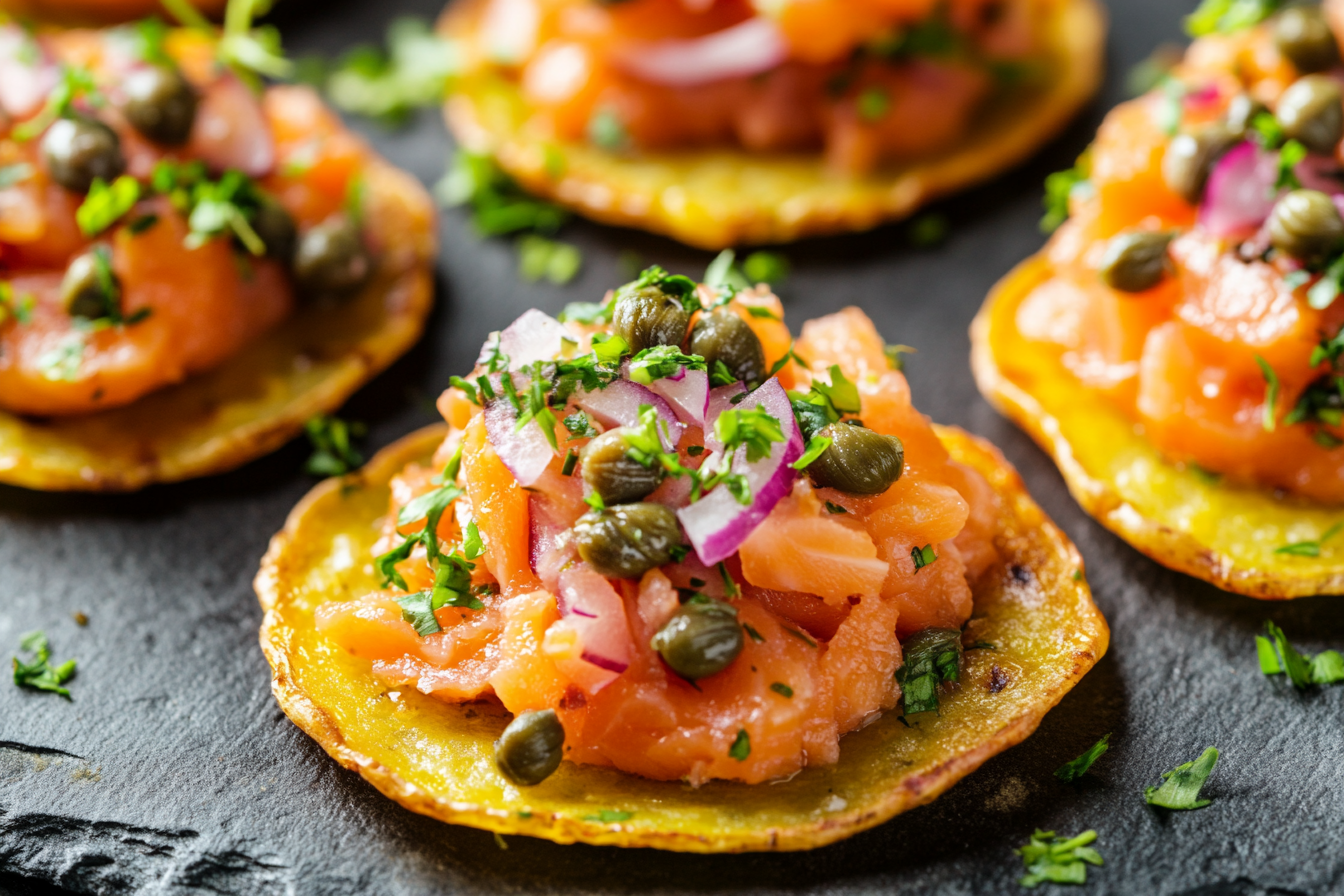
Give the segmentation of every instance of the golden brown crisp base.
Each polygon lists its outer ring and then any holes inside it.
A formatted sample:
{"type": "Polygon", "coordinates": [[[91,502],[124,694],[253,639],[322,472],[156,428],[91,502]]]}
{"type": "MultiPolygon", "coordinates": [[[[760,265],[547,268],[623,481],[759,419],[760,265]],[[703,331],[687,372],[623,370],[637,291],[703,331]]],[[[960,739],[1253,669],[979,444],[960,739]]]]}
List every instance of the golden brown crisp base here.
{"type": "MultiPolygon", "coordinates": [[[[164,7],[156,0],[0,0],[0,12],[9,13],[17,17],[67,25],[107,25],[155,15],[165,16],[164,7]]],[[[192,0],[192,5],[213,18],[219,19],[228,0],[192,0]]]]}
{"type": "Polygon", "coordinates": [[[415,179],[381,161],[374,161],[367,172],[369,220],[385,246],[376,277],[359,295],[338,304],[309,304],[216,369],[144,397],[127,406],[89,415],[38,420],[0,412],[0,482],[49,491],[131,491],[153,483],[177,481],[226,471],[275,450],[301,432],[306,419],[337,409],[351,394],[405,352],[418,340],[433,300],[432,261],[436,251],[436,223],[431,199],[415,179]]]}
{"type": "Polygon", "coordinates": [[[1276,496],[1270,491],[1228,485],[1201,471],[1166,461],[1139,433],[1117,406],[1077,381],[1055,357],[1026,342],[1016,330],[1016,310],[1034,288],[1053,275],[1047,260],[1038,256],[1023,263],[997,285],[972,325],[972,367],[981,392],[1004,414],[1026,430],[1054,459],[1076,500],[1088,513],[1146,555],[1167,566],[1237,593],[1264,600],[1344,592],[1344,547],[1327,540],[1317,558],[1275,554],[1284,544],[1317,539],[1344,516],[1344,509],[1276,496]]]}
{"type": "MultiPolygon", "coordinates": [[[[464,74],[447,104],[447,120],[460,145],[472,151],[489,153],[530,192],[553,200],[600,222],[658,232],[698,248],[719,249],[741,244],[784,243],[808,236],[863,230],[908,216],[935,199],[979,183],[1023,161],[1059,132],[1096,91],[1103,73],[1106,16],[1096,0],[1064,0],[1048,28],[1048,71],[1040,87],[1025,89],[991,105],[957,149],[922,160],[887,168],[860,178],[833,174],[819,155],[763,155],[728,149],[621,155],[583,144],[561,144],[528,128],[528,109],[517,85],[488,69],[464,74]]],[[[478,0],[460,0],[445,13],[440,28],[449,35],[462,33],[478,0]]]]}
{"type": "Polygon", "coordinates": [[[387,511],[390,479],[410,461],[426,461],[445,435],[442,426],[416,432],[377,455],[363,471],[318,485],[292,512],[283,531],[274,537],[255,584],[266,615],[259,640],[273,670],[272,691],[288,716],[339,761],[405,807],[442,820],[506,834],[525,834],[564,843],[639,846],[702,853],[808,849],[840,840],[935,798],[986,760],[1023,740],[1106,651],[1110,631],[1091,598],[1077,550],[1031,499],[1018,475],[992,446],[957,429],[937,430],[955,459],[983,473],[1003,502],[995,540],[1003,560],[977,586],[970,635],[996,648],[967,651],[961,686],[943,701],[941,715],[919,715],[908,728],[892,714],[843,738],[839,764],[806,768],[788,782],[754,785],[717,781],[695,788],[567,762],[540,786],[518,789],[494,768],[492,746],[509,716],[491,704],[450,705],[408,689],[389,693],[361,662],[324,638],[314,628],[314,610],[324,602],[353,600],[377,588],[369,557],[378,530],[370,523],[387,511]],[[624,821],[602,822],[601,810],[630,813],[624,821]]]}

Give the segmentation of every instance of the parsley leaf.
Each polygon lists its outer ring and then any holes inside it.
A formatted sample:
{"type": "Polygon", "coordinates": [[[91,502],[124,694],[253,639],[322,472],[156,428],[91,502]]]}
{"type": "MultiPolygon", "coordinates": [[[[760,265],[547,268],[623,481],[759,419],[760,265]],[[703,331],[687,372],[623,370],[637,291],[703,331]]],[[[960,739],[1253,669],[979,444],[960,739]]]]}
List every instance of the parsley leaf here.
{"type": "Polygon", "coordinates": [[[730,757],[739,762],[743,762],[750,756],[751,748],[749,734],[745,729],[739,729],[735,739],[728,752],[730,757]]]}
{"type": "Polygon", "coordinates": [[[576,410],[574,413],[564,418],[563,422],[572,439],[587,437],[595,437],[600,434],[592,425],[585,413],[581,410],[576,410]]]}
{"type": "Polygon", "coordinates": [[[770,685],[770,690],[786,698],[792,698],[794,691],[790,686],[781,682],[775,682],[770,685]]]}
{"type": "Polygon", "coordinates": [[[386,32],[386,51],[368,46],[356,48],[346,53],[326,79],[326,90],[333,103],[343,111],[376,119],[386,126],[404,125],[415,108],[438,105],[445,97],[450,84],[460,67],[457,44],[438,36],[426,21],[413,17],[400,17],[393,20],[386,32]]]}
{"type": "Polygon", "coordinates": [[[931,248],[944,242],[949,235],[951,226],[948,218],[944,215],[936,213],[927,213],[914,219],[907,228],[907,236],[911,243],[918,248],[931,248]]]}
{"type": "Polygon", "coordinates": [[[1273,551],[1277,555],[1299,556],[1314,558],[1320,557],[1322,544],[1337,535],[1344,527],[1344,522],[1340,522],[1329,527],[1317,540],[1308,540],[1286,544],[1273,551]]]}
{"type": "Polygon", "coordinates": [[[1257,24],[1272,15],[1282,4],[1282,0],[1202,0],[1198,8],[1185,19],[1186,32],[1192,37],[1200,37],[1216,33],[1228,34],[1257,24]]]}
{"type": "Polygon", "coordinates": [[[1282,630],[1271,621],[1266,621],[1266,636],[1256,636],[1257,655],[1261,671],[1267,676],[1286,674],[1293,686],[1301,691],[1311,685],[1329,685],[1344,681],[1344,656],[1331,649],[1313,657],[1300,653],[1290,644],[1282,630]]]}
{"type": "Polygon", "coordinates": [[[594,815],[585,816],[582,820],[589,821],[597,821],[607,824],[619,822],[630,819],[634,813],[628,811],[603,809],[594,815]]]}
{"type": "Polygon", "coordinates": [[[1040,229],[1046,233],[1052,233],[1062,225],[1070,216],[1070,203],[1075,199],[1082,199],[1091,195],[1093,189],[1090,179],[1090,151],[1082,154],[1078,159],[1073,168],[1051,174],[1045,179],[1045,196],[1043,202],[1046,211],[1040,222],[1040,229]]]}
{"type": "Polygon", "coordinates": [[[82,233],[87,237],[95,236],[106,230],[132,209],[140,197],[140,183],[130,175],[121,175],[109,185],[100,178],[94,178],[88,193],[76,212],[76,221],[82,233]]]}
{"type": "Polygon", "coordinates": [[[1265,431],[1274,431],[1276,427],[1276,408],[1281,387],[1280,381],[1276,373],[1264,358],[1257,353],[1254,358],[1260,368],[1267,385],[1262,424],[1265,431]]]}
{"type": "Polygon", "coordinates": [[[743,628],[753,641],[760,643],[765,641],[764,636],[760,634],[760,632],[750,625],[746,623],[742,623],[743,628]]]}
{"type": "Polygon", "coordinates": [[[582,266],[582,254],[576,246],[535,234],[527,234],[519,238],[516,245],[519,259],[519,277],[530,284],[544,279],[554,285],[564,285],[573,280],[582,266]]]}
{"type": "Polygon", "coordinates": [[[1087,773],[1095,761],[1103,755],[1108,750],[1110,734],[1107,734],[1081,755],[1062,766],[1053,773],[1060,780],[1067,782],[1075,781],[1087,773]]]}
{"type": "Polygon", "coordinates": [[[905,363],[903,355],[908,354],[917,353],[917,349],[909,346],[898,344],[893,345],[886,345],[884,350],[888,363],[890,369],[897,371],[904,371],[905,363]]]}
{"type": "MultiPolygon", "coordinates": [[[[825,436],[813,435],[808,442],[804,454],[790,466],[794,469],[801,471],[805,469],[818,459],[833,443],[833,439],[825,436]]],[[[827,509],[836,506],[827,501],[827,509]]],[[[839,512],[846,512],[842,507],[839,512]]],[[[832,513],[837,512],[832,509],[832,513]]]]}
{"type": "Polygon", "coordinates": [[[914,572],[917,574],[919,570],[935,562],[938,558],[933,549],[932,545],[927,545],[922,548],[917,547],[912,548],[911,555],[912,562],[914,563],[914,572]]]}
{"type": "Polygon", "coordinates": [[[467,206],[471,207],[473,225],[482,236],[499,236],[529,230],[552,235],[567,220],[568,214],[557,205],[532,198],[486,154],[459,151],[453,158],[447,172],[434,188],[436,196],[445,207],[467,206]]]}
{"type": "Polygon", "coordinates": [[[55,693],[70,700],[70,692],[63,685],[75,675],[77,660],[71,659],[54,667],[50,665],[50,649],[47,637],[40,630],[23,636],[20,641],[20,652],[31,654],[34,658],[30,661],[21,660],[18,656],[13,657],[13,681],[17,686],[55,693]]]}
{"type": "Polygon", "coordinates": [[[860,394],[856,385],[845,376],[839,365],[832,365],[830,369],[831,384],[814,381],[812,389],[826,397],[834,409],[843,414],[860,414],[862,408],[860,394]]]}
{"type": "Polygon", "coordinates": [[[938,710],[938,686],[943,682],[959,681],[960,660],[962,655],[961,634],[958,630],[930,628],[918,632],[902,644],[903,664],[894,674],[902,692],[902,712],[904,716],[938,710]]]}
{"type": "Polygon", "coordinates": [[[738,291],[750,289],[752,285],[745,275],[735,264],[736,255],[732,249],[725,249],[711,261],[703,276],[703,282],[708,286],[722,293],[726,292],[730,297],[738,291]]]}
{"type": "Polygon", "coordinates": [[[630,380],[643,385],[650,385],[653,381],[675,375],[683,368],[702,371],[707,369],[705,359],[701,356],[683,354],[677,346],[669,345],[661,345],[642,350],[631,359],[628,375],[630,380]]]}
{"type": "Polygon", "coordinates": [[[332,415],[319,415],[308,420],[305,424],[305,432],[315,450],[303,467],[308,474],[323,477],[343,475],[362,465],[365,458],[352,446],[352,437],[362,437],[367,431],[363,423],[349,423],[332,415]]]}
{"type": "Polygon", "coordinates": [[[784,283],[790,275],[791,266],[787,257],[779,253],[764,251],[756,251],[747,256],[742,262],[742,272],[750,284],[763,283],[778,286],[784,283]]]}
{"type": "Polygon", "coordinates": [[[715,435],[724,444],[724,456],[732,455],[738,447],[745,446],[747,462],[753,463],[769,455],[772,443],[785,441],[781,422],[766,411],[763,405],[759,404],[753,409],[733,408],[722,412],[715,422],[715,435]]]}
{"type": "Polygon", "coordinates": [[[1210,746],[1195,760],[1183,764],[1170,771],[1163,773],[1164,784],[1146,788],[1144,796],[1148,804],[1174,810],[1188,810],[1201,808],[1210,804],[1211,800],[1199,798],[1200,791],[1215,768],[1220,754],[1216,748],[1210,746]]]}
{"type": "Polygon", "coordinates": [[[1028,844],[1016,850],[1023,860],[1027,874],[1018,881],[1023,887],[1033,888],[1042,883],[1081,884],[1086,882],[1088,864],[1099,866],[1104,864],[1101,855],[1089,845],[1097,839],[1095,830],[1088,830],[1068,840],[1060,840],[1053,831],[1044,831],[1037,829],[1028,844]]]}

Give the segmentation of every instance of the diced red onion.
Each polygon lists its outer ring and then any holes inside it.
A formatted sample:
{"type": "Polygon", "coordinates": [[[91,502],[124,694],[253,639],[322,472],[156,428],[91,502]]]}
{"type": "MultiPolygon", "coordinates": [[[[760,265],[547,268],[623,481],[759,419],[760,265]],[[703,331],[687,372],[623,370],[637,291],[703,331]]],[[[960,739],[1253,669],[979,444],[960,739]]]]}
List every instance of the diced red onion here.
{"type": "Polygon", "coordinates": [[[13,119],[24,119],[37,112],[59,79],[59,73],[46,51],[37,43],[39,50],[36,59],[26,59],[36,41],[17,25],[0,26],[0,108],[13,119]]]}
{"type": "Polygon", "coordinates": [[[648,82],[676,87],[692,87],[732,78],[752,76],[775,68],[786,60],[789,50],[787,40],[774,22],[764,17],[755,17],[725,29],[695,38],[632,43],[613,54],[616,64],[630,74],[648,82]]]}
{"type": "Polygon", "coordinates": [[[1221,97],[1221,92],[1217,84],[1211,83],[1204,87],[1186,94],[1183,100],[1186,108],[1197,111],[1207,110],[1218,103],[1221,97]]]}
{"type": "Polygon", "coordinates": [[[500,333],[500,351],[509,358],[511,369],[519,369],[530,365],[537,361],[549,361],[559,356],[562,350],[562,339],[573,337],[561,322],[538,310],[533,309],[526,312],[500,333]]]}
{"type": "MultiPolygon", "coordinates": [[[[772,444],[770,455],[752,463],[746,462],[746,446],[739,449],[732,462],[732,472],[744,474],[751,489],[751,504],[743,505],[724,487],[715,488],[697,502],[679,510],[677,515],[699,559],[709,567],[733,555],[756,527],[763,521],[777,503],[791,491],[797,473],[790,465],[802,455],[804,446],[787,394],[776,378],[772,378],[737,405],[743,408],[755,408],[758,403],[772,416],[779,420],[785,441],[772,444]]],[[[707,421],[707,432],[713,425],[714,416],[707,421]]]]}
{"type": "Polygon", "coordinates": [[[486,403],[483,414],[487,433],[490,442],[500,459],[523,487],[529,486],[542,476],[554,455],[554,451],[538,423],[534,419],[519,431],[514,410],[507,400],[501,398],[486,403]]]}
{"type": "Polygon", "coordinates": [[[606,579],[582,562],[571,566],[560,574],[557,605],[564,620],[577,634],[583,662],[612,674],[604,680],[593,681],[591,676],[583,676],[589,679],[588,690],[599,690],[629,667],[631,655],[630,632],[623,600],[606,579]]]}
{"type": "Polygon", "coordinates": [[[260,177],[269,173],[275,165],[276,150],[272,134],[259,99],[248,86],[232,74],[225,74],[208,87],[199,104],[188,147],[190,153],[196,155],[215,171],[236,169],[252,177],[260,177]]]}
{"type": "Polygon", "coordinates": [[[680,421],[686,424],[703,428],[709,396],[709,379],[706,371],[690,370],[682,367],[678,375],[653,381],[648,388],[653,392],[667,401],[680,421]]]}
{"type": "Polygon", "coordinates": [[[1199,224],[1216,237],[1245,236],[1259,228],[1268,217],[1276,201],[1275,185],[1278,173],[1276,155],[1262,150],[1250,142],[1243,142],[1223,156],[1210,175],[1199,217],[1199,224]]]}
{"type": "Polygon", "coordinates": [[[590,391],[581,389],[575,394],[574,402],[592,418],[607,428],[622,426],[639,426],[640,407],[646,405],[653,406],[660,423],[659,430],[666,450],[672,451],[680,440],[685,428],[666,401],[642,385],[627,380],[617,379],[603,388],[590,391]]]}

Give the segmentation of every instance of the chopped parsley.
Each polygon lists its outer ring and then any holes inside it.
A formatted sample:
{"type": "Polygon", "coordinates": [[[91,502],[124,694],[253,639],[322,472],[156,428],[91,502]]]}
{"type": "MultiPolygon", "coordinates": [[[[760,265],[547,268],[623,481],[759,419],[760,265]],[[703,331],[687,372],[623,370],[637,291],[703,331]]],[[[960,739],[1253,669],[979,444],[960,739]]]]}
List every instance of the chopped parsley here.
{"type": "Polygon", "coordinates": [[[1269,17],[1283,5],[1282,0],[1202,0],[1199,6],[1185,20],[1186,31],[1192,37],[1200,37],[1216,33],[1227,34],[1253,26],[1269,17]]]}
{"type": "Polygon", "coordinates": [[[902,716],[939,710],[938,688],[941,683],[958,681],[962,652],[961,633],[957,630],[930,628],[916,633],[902,645],[904,663],[894,675],[902,688],[902,716]]]}
{"type": "Polygon", "coordinates": [[[1042,883],[1073,884],[1082,884],[1086,882],[1088,865],[1100,866],[1105,863],[1099,853],[1090,846],[1097,838],[1095,830],[1088,830],[1070,839],[1060,840],[1054,831],[1044,831],[1037,829],[1028,844],[1016,850],[1023,860],[1027,874],[1018,880],[1022,887],[1033,888],[1042,883]]]}
{"type": "Polygon", "coordinates": [[[802,631],[788,626],[781,626],[786,633],[802,641],[812,648],[817,648],[817,643],[808,635],[802,631]]]}
{"type": "Polygon", "coordinates": [[[305,422],[305,432],[314,449],[313,453],[305,463],[304,470],[310,475],[327,477],[343,475],[362,465],[365,458],[352,446],[352,438],[362,437],[367,431],[363,423],[349,423],[337,417],[328,415],[318,415],[305,422]]]}
{"type": "Polygon", "coordinates": [[[751,625],[746,623],[742,623],[743,628],[751,639],[758,643],[764,642],[766,640],[763,635],[751,625]]]}
{"type": "Polygon", "coordinates": [[[830,367],[830,384],[825,383],[818,379],[814,380],[808,393],[793,391],[788,393],[794,413],[803,434],[809,441],[822,429],[829,424],[839,422],[845,414],[857,414],[861,412],[861,399],[857,386],[846,377],[838,365],[830,367]]]}
{"type": "Polygon", "coordinates": [[[742,271],[749,283],[766,283],[772,286],[778,286],[785,282],[790,274],[791,266],[787,257],[782,254],[768,251],[757,251],[748,255],[742,262],[742,271]]]}
{"type": "Polygon", "coordinates": [[[264,199],[261,189],[248,177],[236,170],[228,170],[217,180],[210,180],[204,164],[198,161],[183,163],[160,161],[154,167],[150,181],[153,191],[167,197],[177,210],[187,217],[189,233],[185,241],[187,247],[193,249],[218,236],[231,236],[254,256],[263,256],[268,248],[251,225],[264,199]]]}
{"type": "Polygon", "coordinates": [[[1313,657],[1299,652],[1292,646],[1281,629],[1271,621],[1266,621],[1266,635],[1256,637],[1257,655],[1261,671],[1268,677],[1284,673],[1295,688],[1302,690],[1312,685],[1329,685],[1344,681],[1344,656],[1333,650],[1327,650],[1313,657]]]}
{"type": "Polygon", "coordinates": [[[915,218],[907,228],[907,235],[911,244],[919,248],[930,248],[945,242],[950,233],[951,226],[948,218],[944,215],[936,213],[928,213],[915,218]]]}
{"type": "Polygon", "coordinates": [[[37,359],[37,366],[44,379],[53,382],[78,382],[86,343],[84,333],[76,329],[64,336],[56,345],[42,353],[37,359]]]}
{"type": "Polygon", "coordinates": [[[618,112],[610,108],[603,108],[596,111],[588,121],[587,134],[588,141],[597,147],[610,151],[620,151],[627,148],[630,144],[629,134],[618,112]]]}
{"type": "Polygon", "coordinates": [[[13,657],[13,682],[18,686],[57,694],[70,700],[70,692],[64,686],[76,673],[76,660],[71,659],[54,667],[50,665],[51,654],[48,639],[42,631],[36,631],[23,636],[20,641],[20,652],[32,655],[33,659],[29,661],[22,660],[17,656],[13,657]]]}
{"type": "Polygon", "coordinates": [[[630,819],[634,813],[627,811],[603,809],[593,815],[584,816],[583,820],[588,821],[597,821],[606,824],[614,823],[624,821],[630,819]]]}
{"type": "Polygon", "coordinates": [[[573,439],[588,437],[595,437],[600,434],[592,425],[585,413],[581,410],[576,410],[574,413],[564,418],[563,423],[573,439]]]}
{"type": "Polygon", "coordinates": [[[387,126],[403,126],[417,108],[436,106],[443,101],[460,64],[457,45],[437,34],[425,20],[413,17],[397,17],[386,31],[386,50],[371,46],[357,47],[347,52],[325,78],[326,91],[332,102],[343,111],[375,119],[387,126]]]}
{"type": "Polygon", "coordinates": [[[10,133],[11,139],[20,143],[32,140],[39,136],[56,120],[71,113],[75,101],[82,99],[96,109],[106,104],[106,99],[98,92],[93,74],[88,70],[79,66],[62,65],[60,79],[48,95],[43,108],[33,117],[14,126],[10,133]]]}
{"type": "Polygon", "coordinates": [[[860,92],[856,99],[855,107],[859,116],[863,121],[871,123],[879,121],[891,110],[891,98],[887,91],[880,87],[871,87],[860,92]]]}
{"type": "Polygon", "coordinates": [[[829,501],[825,501],[825,507],[828,513],[835,514],[847,514],[849,511],[844,507],[829,501]]]}
{"type": "Polygon", "coordinates": [[[914,571],[916,575],[923,568],[935,562],[938,558],[931,545],[926,545],[922,548],[916,547],[911,550],[911,558],[914,565],[914,571]]]}
{"type": "Polygon", "coordinates": [[[1067,782],[1075,781],[1087,773],[1096,760],[1108,751],[1110,734],[1106,734],[1097,742],[1080,756],[1062,766],[1053,773],[1060,780],[1067,782]]]}
{"type": "Polygon", "coordinates": [[[1318,539],[1296,542],[1283,545],[1273,552],[1277,555],[1282,555],[1319,558],[1323,543],[1337,535],[1344,527],[1344,522],[1339,522],[1326,529],[1318,539]]]}
{"type": "Polygon", "coordinates": [[[904,355],[909,354],[917,353],[918,350],[912,347],[900,344],[885,345],[884,351],[890,369],[896,371],[904,371],[905,365],[904,355]]]}
{"type": "Polygon", "coordinates": [[[722,412],[715,421],[715,434],[724,446],[724,455],[731,455],[738,447],[745,447],[747,461],[753,463],[770,455],[772,443],[785,441],[781,422],[766,411],[763,405],[759,404],[753,409],[733,408],[722,412]]]}
{"type": "Polygon", "coordinates": [[[1045,213],[1040,222],[1040,229],[1046,233],[1052,233],[1062,225],[1070,216],[1070,204],[1075,199],[1083,199],[1091,195],[1093,188],[1090,179],[1090,151],[1085,151],[1078,159],[1073,168],[1051,174],[1046,178],[1044,203],[1045,213]]]}
{"type": "Polygon", "coordinates": [[[568,449],[562,463],[561,474],[565,476],[572,476],[576,466],[580,455],[572,449],[568,449]]]}
{"type": "Polygon", "coordinates": [[[1276,427],[1276,407],[1280,393],[1281,385],[1278,375],[1263,357],[1256,353],[1255,359],[1266,382],[1266,395],[1263,413],[1262,424],[1265,431],[1274,431],[1276,427]]]}
{"type": "MultiPolygon", "coordinates": [[[[814,435],[809,439],[804,454],[790,466],[794,469],[801,471],[805,469],[818,459],[833,443],[833,438],[819,435],[814,435]]],[[[827,501],[827,508],[833,513],[845,513],[844,507],[838,510],[830,509],[836,506],[827,501]]]]}
{"type": "Polygon", "coordinates": [[[272,0],[229,0],[225,13],[224,24],[222,31],[205,18],[188,0],[161,0],[166,11],[183,25],[219,37],[215,55],[219,62],[232,68],[236,74],[255,87],[259,85],[259,76],[280,79],[288,78],[293,72],[294,66],[283,54],[279,30],[270,25],[253,27],[253,19],[266,14],[272,5],[272,0]]]}
{"type": "Polygon", "coordinates": [[[519,261],[519,277],[530,284],[544,279],[553,285],[564,285],[573,280],[582,266],[582,254],[576,246],[536,234],[526,234],[519,238],[516,245],[519,261]]]}
{"type": "Polygon", "coordinates": [[[730,757],[739,762],[743,762],[749,757],[751,750],[750,740],[748,732],[744,729],[739,729],[735,739],[728,752],[730,757]]]}
{"type": "Polygon", "coordinates": [[[11,284],[7,281],[0,281],[0,325],[4,325],[11,318],[20,325],[30,323],[36,304],[36,296],[30,292],[26,292],[16,295],[11,284]]]}
{"type": "Polygon", "coordinates": [[[141,196],[140,182],[128,175],[121,175],[110,184],[97,177],[93,180],[88,193],[76,212],[76,221],[82,233],[87,237],[95,236],[105,231],[132,209],[141,196]]]}
{"type": "Polygon", "coordinates": [[[786,698],[792,698],[794,694],[793,689],[787,684],[780,682],[773,682],[770,686],[770,690],[786,698]]]}
{"type": "Polygon", "coordinates": [[[1144,796],[1148,804],[1173,810],[1189,810],[1202,808],[1210,804],[1211,800],[1199,798],[1201,790],[1216,766],[1220,755],[1216,748],[1210,746],[1195,760],[1183,764],[1170,771],[1163,773],[1164,783],[1146,788],[1144,796]]]}
{"type": "Polygon", "coordinates": [[[669,345],[660,345],[642,350],[631,359],[628,375],[630,380],[643,385],[648,385],[656,380],[676,375],[682,368],[703,371],[707,370],[705,359],[698,355],[683,354],[677,346],[669,345]]]}

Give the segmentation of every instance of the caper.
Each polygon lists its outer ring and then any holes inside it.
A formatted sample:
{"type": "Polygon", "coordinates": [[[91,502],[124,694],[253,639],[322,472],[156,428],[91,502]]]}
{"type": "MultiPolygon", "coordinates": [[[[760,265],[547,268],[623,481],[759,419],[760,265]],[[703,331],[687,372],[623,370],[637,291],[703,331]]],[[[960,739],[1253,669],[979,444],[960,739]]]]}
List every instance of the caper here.
{"type": "Polygon", "coordinates": [[[1099,272],[1101,278],[1109,287],[1123,292],[1136,293],[1145,291],[1158,285],[1172,269],[1168,249],[1175,234],[1150,231],[1129,231],[1111,239],[1101,260],[1099,272]]]}
{"type": "Polygon", "coordinates": [[[691,353],[704,357],[712,375],[718,362],[722,362],[732,377],[751,386],[763,383],[767,373],[763,348],[760,340],[741,317],[726,309],[719,309],[702,315],[693,328],[690,336],[689,349],[691,353]]]}
{"type": "Polygon", "coordinates": [[[1344,109],[1338,84],[1328,76],[1316,74],[1304,76],[1292,84],[1280,97],[1276,111],[1277,119],[1287,137],[1298,140],[1311,152],[1326,155],[1334,155],[1336,148],[1344,134],[1344,109]]]}
{"type": "Polygon", "coordinates": [[[125,171],[125,162],[118,135],[108,125],[86,116],[57,119],[46,131],[41,144],[42,155],[53,180],[67,189],[79,193],[87,192],[96,177],[110,182],[125,171]]]}
{"type": "Polygon", "coordinates": [[[651,645],[677,674],[692,681],[708,677],[724,670],[737,658],[744,646],[743,633],[737,619],[737,611],[729,605],[718,601],[690,602],[681,606],[671,618],[651,639],[651,645]]]}
{"type": "Polygon", "coordinates": [[[1268,227],[1271,244],[1279,251],[1304,262],[1319,260],[1338,248],[1344,239],[1344,220],[1331,197],[1321,191],[1301,189],[1286,194],[1276,203],[1269,217],[1268,227]]]}
{"type": "Polygon", "coordinates": [[[105,261],[98,257],[95,249],[73,257],[68,266],[60,288],[61,304],[70,316],[95,320],[106,317],[119,297],[120,287],[118,280],[105,261]]]}
{"type": "Polygon", "coordinates": [[[132,70],[123,81],[122,88],[125,98],[121,111],[132,126],[147,138],[161,144],[180,145],[188,140],[196,115],[199,97],[196,91],[175,67],[149,65],[132,70]]]}
{"type": "Polygon", "coordinates": [[[1218,161],[1239,139],[1228,127],[1215,123],[1194,134],[1185,133],[1177,136],[1168,144],[1162,162],[1162,173],[1167,186],[1191,204],[1198,204],[1202,197],[1209,175],[1218,161]]]}
{"type": "Polygon", "coordinates": [[[1223,121],[1228,133],[1238,138],[1243,138],[1251,128],[1257,116],[1268,113],[1268,108],[1260,101],[1245,93],[1241,93],[1232,98],[1225,113],[1223,121]]]}
{"type": "Polygon", "coordinates": [[[1277,48],[1300,72],[1309,73],[1325,71],[1337,65],[1341,59],[1338,44],[1322,10],[1318,7],[1295,6],[1289,8],[1279,15],[1274,28],[1274,37],[1277,48]]]}
{"type": "Polygon", "coordinates": [[[280,203],[268,194],[263,194],[250,223],[253,229],[264,244],[267,256],[288,263],[294,258],[297,239],[297,229],[293,219],[280,203]]]}
{"type": "Polygon", "coordinates": [[[606,505],[625,504],[641,500],[657,488],[665,475],[660,465],[649,469],[630,457],[624,429],[613,429],[593,439],[582,451],[582,478],[602,499],[606,505]]]}
{"type": "Polygon", "coordinates": [[[904,460],[903,443],[899,438],[879,433],[861,426],[838,422],[822,428],[816,435],[831,438],[833,443],[807,467],[807,473],[815,486],[834,488],[851,494],[874,495],[883,493],[902,476],[904,460]]]}
{"type": "Polygon", "coordinates": [[[685,338],[690,315],[679,299],[656,286],[648,286],[624,294],[618,299],[613,314],[613,330],[629,344],[632,354],[659,345],[680,345],[685,338]]]}
{"type": "Polygon", "coordinates": [[[307,293],[314,295],[347,295],[356,291],[367,281],[372,271],[371,262],[363,246],[359,229],[355,223],[343,215],[337,215],[312,228],[302,235],[294,255],[293,269],[296,280],[307,293]]]}
{"type": "Polygon", "coordinates": [[[610,578],[637,578],[649,570],[670,563],[673,549],[681,543],[681,535],[675,514],[665,506],[654,503],[636,503],[616,506],[587,513],[578,520],[574,527],[575,542],[579,556],[601,574],[610,578]]]}
{"type": "Polygon", "coordinates": [[[519,786],[532,786],[540,783],[556,771],[562,761],[565,732],[554,710],[548,709],[521,713],[509,724],[495,743],[494,751],[497,767],[506,778],[519,786]]]}

